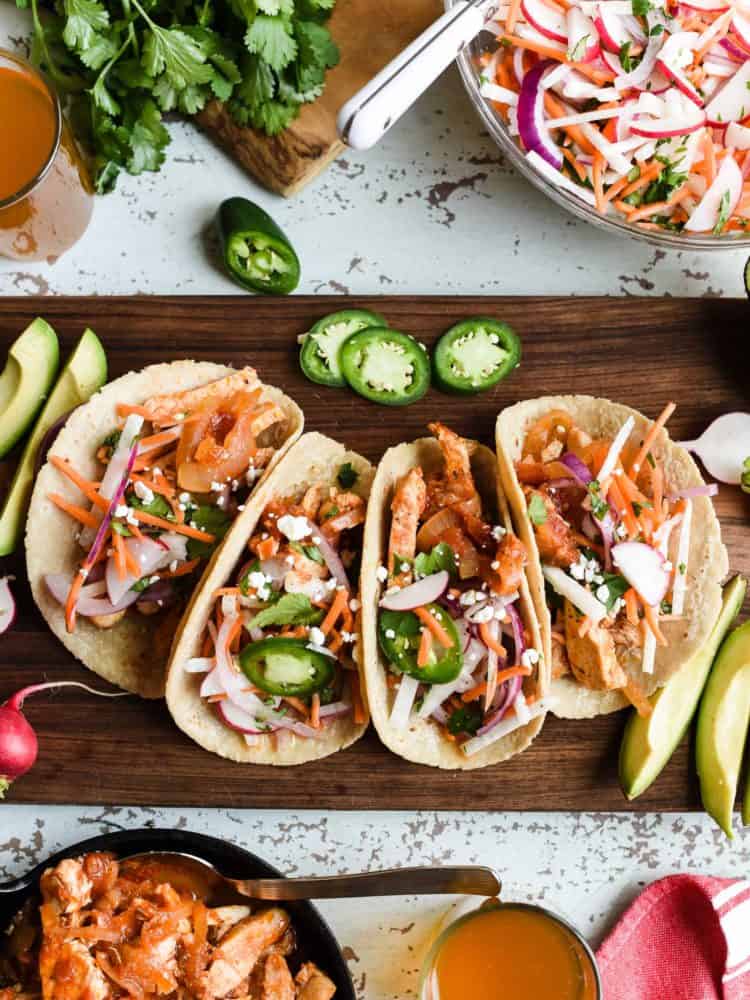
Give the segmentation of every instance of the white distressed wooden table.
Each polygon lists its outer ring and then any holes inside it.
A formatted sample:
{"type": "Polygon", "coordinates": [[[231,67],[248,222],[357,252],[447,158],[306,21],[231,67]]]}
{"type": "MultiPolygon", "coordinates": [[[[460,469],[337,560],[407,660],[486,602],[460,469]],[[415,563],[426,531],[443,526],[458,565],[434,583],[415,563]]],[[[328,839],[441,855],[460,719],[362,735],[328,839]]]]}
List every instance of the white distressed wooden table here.
{"type": "MultiPolygon", "coordinates": [[[[54,265],[0,262],[0,294],[66,294],[229,293],[235,289],[215,267],[211,221],[220,198],[244,193],[269,209],[293,239],[303,261],[303,293],[448,293],[741,295],[742,254],[701,255],[658,251],[642,244],[614,240],[569,217],[509,170],[483,132],[451,70],[373,152],[345,155],[304,193],[288,203],[261,190],[188,124],[171,125],[173,142],[162,174],[120,178],[115,194],[98,200],[92,225],[80,245],[54,265]]],[[[676,870],[732,875],[750,871],[750,834],[744,833],[731,846],[703,815],[350,813],[195,810],[15,806],[0,805],[0,877],[11,877],[62,846],[100,832],[146,825],[189,828],[238,841],[290,873],[319,873],[444,861],[486,863],[501,870],[507,897],[544,902],[571,917],[596,943],[617,912],[647,881],[676,870]]],[[[415,996],[418,968],[437,927],[454,911],[455,899],[408,899],[322,905],[344,947],[361,999],[398,1000],[415,996]]],[[[27,30],[24,17],[5,4],[0,11],[0,44],[20,45],[27,30]]]]}

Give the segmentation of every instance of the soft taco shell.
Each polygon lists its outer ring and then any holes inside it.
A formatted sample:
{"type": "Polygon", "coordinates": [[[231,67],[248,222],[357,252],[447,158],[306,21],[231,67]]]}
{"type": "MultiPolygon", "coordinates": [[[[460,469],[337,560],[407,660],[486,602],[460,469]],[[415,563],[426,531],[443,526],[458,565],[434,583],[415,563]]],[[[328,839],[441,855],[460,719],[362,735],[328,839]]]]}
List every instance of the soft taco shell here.
{"type": "MultiPolygon", "coordinates": [[[[101,629],[79,615],[74,634],[67,633],[63,608],[51,597],[43,581],[47,573],[74,574],[82,557],[71,519],[47,499],[50,492],[60,493],[71,501],[80,503],[80,494],[72,484],[47,462],[38,473],[30,505],[25,538],[28,573],[34,599],[53,632],[85,666],[113,684],[146,698],[162,698],[169,651],[180,611],[151,617],[130,612],[111,629],[101,629]]],[[[232,374],[232,368],[214,363],[185,360],[155,365],[117,378],[71,414],[49,452],[68,460],[76,470],[89,479],[96,479],[99,466],[94,455],[99,443],[116,427],[118,403],[139,404],[152,397],[190,389],[232,374]]],[[[286,449],[301,434],[304,418],[300,408],[277,388],[264,386],[262,396],[278,404],[287,414],[286,428],[271,428],[259,438],[261,445],[276,445],[279,449],[264,473],[265,477],[286,449]]]]}
{"type": "MultiPolygon", "coordinates": [[[[167,705],[177,725],[204,749],[239,763],[294,765],[325,757],[354,743],[366,731],[368,720],[357,725],[351,717],[335,720],[320,739],[304,739],[291,734],[279,748],[271,740],[252,747],[246,744],[242,735],[224,725],[198,693],[202,677],[185,672],[184,665],[189,658],[199,656],[205,627],[214,607],[216,590],[226,584],[247,552],[246,546],[265,507],[273,499],[301,493],[309,486],[319,482],[334,484],[339,467],[348,461],[359,475],[352,490],[365,498],[369,496],[375,470],[367,460],[324,435],[313,432],[302,436],[259,488],[229,532],[184,617],[172,651],[166,686],[167,705]]],[[[360,661],[359,643],[354,656],[360,661]]]]}
{"type": "MultiPolygon", "coordinates": [[[[529,427],[552,409],[561,409],[570,413],[577,425],[593,437],[612,438],[630,415],[636,423],[630,441],[642,441],[653,422],[634,409],[605,399],[583,395],[542,397],[519,403],[501,412],[497,420],[496,435],[501,478],[512,509],[517,531],[531,555],[528,577],[543,637],[546,658],[551,661],[551,618],[547,605],[539,555],[514,463],[520,459],[524,440],[529,427]]],[[[640,668],[640,656],[622,664],[624,668],[648,695],[663,685],[704,643],[715,622],[721,607],[722,582],[728,571],[728,555],[722,542],[719,522],[709,497],[694,498],[688,565],[684,621],[663,622],[662,628],[670,645],[658,647],[653,674],[645,675],[640,668]]],[[[630,703],[619,691],[594,691],[565,676],[552,682],[553,713],[564,718],[587,718],[621,709],[630,703]]],[[[688,452],[671,441],[667,432],[661,429],[651,451],[664,469],[666,494],[705,482],[688,452]]]]}
{"type": "MultiPolygon", "coordinates": [[[[442,735],[437,725],[427,720],[412,719],[408,728],[402,732],[393,729],[389,721],[391,704],[387,665],[379,647],[377,636],[378,604],[380,593],[377,570],[386,560],[391,517],[390,506],[396,483],[412,468],[419,465],[427,475],[443,467],[442,451],[434,438],[425,438],[388,449],[379,464],[373,485],[365,532],[365,550],[362,572],[362,611],[365,678],[371,717],[382,742],[395,753],[410,761],[446,769],[474,769],[500,762],[524,750],[532,741],[543,725],[544,716],[540,716],[473,756],[468,757],[442,735]]],[[[506,499],[498,489],[497,465],[494,453],[480,445],[472,457],[472,472],[486,512],[492,518],[507,528],[512,527],[506,499]]],[[[531,637],[531,645],[542,653],[542,641],[534,613],[528,583],[523,581],[519,606],[524,625],[531,637]]],[[[536,674],[525,682],[524,690],[543,696],[549,683],[548,661],[541,655],[536,674]]]]}

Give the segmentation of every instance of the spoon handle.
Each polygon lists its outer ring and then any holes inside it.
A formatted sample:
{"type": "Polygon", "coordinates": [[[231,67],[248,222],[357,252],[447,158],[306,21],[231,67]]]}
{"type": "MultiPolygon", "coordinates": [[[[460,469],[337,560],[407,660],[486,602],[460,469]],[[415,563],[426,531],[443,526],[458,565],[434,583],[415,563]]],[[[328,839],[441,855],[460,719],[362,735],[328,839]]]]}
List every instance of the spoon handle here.
{"type": "Polygon", "coordinates": [[[430,26],[340,108],[337,123],[338,131],[342,140],[354,149],[363,150],[371,148],[457,56],[460,51],[479,33],[486,22],[497,11],[499,0],[460,0],[430,26]]]}
{"type": "Polygon", "coordinates": [[[349,898],[375,896],[449,894],[469,894],[489,897],[499,895],[502,884],[493,870],[482,866],[446,866],[442,867],[422,867],[393,869],[357,874],[305,878],[230,880],[239,893],[255,899],[285,901],[311,899],[349,898]]]}

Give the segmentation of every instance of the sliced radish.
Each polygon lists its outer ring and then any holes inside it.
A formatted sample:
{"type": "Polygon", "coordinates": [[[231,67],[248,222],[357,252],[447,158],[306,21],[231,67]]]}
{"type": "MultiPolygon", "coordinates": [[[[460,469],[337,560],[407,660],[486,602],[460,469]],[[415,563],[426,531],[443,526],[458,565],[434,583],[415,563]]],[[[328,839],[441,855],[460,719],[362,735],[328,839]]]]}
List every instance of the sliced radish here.
{"type": "Polygon", "coordinates": [[[675,114],[660,118],[640,118],[631,122],[630,129],[633,134],[649,138],[660,139],[688,135],[700,129],[706,123],[706,115],[704,111],[694,106],[691,101],[690,110],[686,108],[679,114],[675,114]]]}
{"type": "Polygon", "coordinates": [[[271,729],[262,727],[255,717],[239,708],[226,698],[216,703],[216,710],[222,722],[230,728],[243,733],[249,733],[258,735],[270,732],[271,729]]]}
{"type": "Polygon", "coordinates": [[[635,42],[634,38],[626,26],[623,15],[619,15],[610,11],[605,3],[601,3],[594,21],[602,44],[607,50],[613,53],[619,53],[623,45],[635,42]]]}
{"type": "Polygon", "coordinates": [[[670,573],[665,567],[665,559],[658,550],[643,542],[621,542],[612,548],[612,557],[614,564],[642,599],[649,605],[656,606],[662,601],[668,590],[671,580],[670,573]]]}
{"type": "Polygon", "coordinates": [[[597,58],[600,52],[600,44],[599,35],[592,19],[587,16],[580,8],[571,6],[566,14],[568,58],[574,62],[590,62],[597,58]]]}
{"type": "Polygon", "coordinates": [[[711,100],[705,108],[710,124],[720,127],[734,121],[742,121],[750,112],[750,59],[737,70],[734,75],[711,100]]]}
{"type": "Polygon", "coordinates": [[[697,32],[685,32],[675,33],[667,38],[659,53],[656,65],[663,75],[673,82],[683,94],[700,107],[704,104],[703,98],[685,74],[684,70],[693,63],[694,59],[695,48],[700,37],[697,32]]]}
{"type": "Polygon", "coordinates": [[[521,9],[528,22],[538,31],[547,38],[566,45],[568,40],[565,16],[559,11],[552,8],[541,0],[522,0],[521,9]]]}
{"type": "Polygon", "coordinates": [[[16,617],[16,605],[10,587],[10,582],[16,578],[10,576],[0,577],[0,634],[4,633],[10,629],[14,622],[16,617]]]}
{"type": "Polygon", "coordinates": [[[520,37],[537,45],[555,49],[561,53],[566,53],[566,41],[562,43],[543,34],[529,23],[525,24],[521,23],[516,26],[516,34],[520,37]]]}
{"type": "Polygon", "coordinates": [[[528,162],[552,183],[557,186],[565,189],[578,198],[591,206],[596,208],[596,201],[592,192],[574,182],[558,169],[553,167],[535,151],[531,150],[526,157],[528,162]]]}
{"type": "Polygon", "coordinates": [[[721,0],[681,0],[680,5],[695,10],[718,14],[725,12],[729,6],[721,0]]]}
{"type": "Polygon", "coordinates": [[[448,571],[439,571],[393,593],[387,594],[380,600],[380,606],[387,610],[398,611],[406,611],[437,601],[447,589],[450,578],[448,571]]]}
{"type": "Polygon", "coordinates": [[[656,36],[649,39],[648,45],[638,66],[628,73],[620,71],[614,80],[614,86],[620,91],[624,91],[634,87],[642,91],[655,69],[658,56],[662,46],[662,37],[656,36]]]}
{"type": "Polygon", "coordinates": [[[750,49],[750,17],[735,9],[732,18],[732,26],[738,38],[742,45],[750,49]]]}
{"type": "Polygon", "coordinates": [[[734,156],[725,156],[715,179],[685,224],[685,229],[692,232],[711,232],[717,227],[723,206],[727,217],[731,217],[741,197],[743,188],[743,176],[734,156]]]}
{"type": "Polygon", "coordinates": [[[750,149],[750,129],[733,121],[727,128],[725,136],[725,142],[726,146],[741,150],[745,150],[750,149]]]}
{"type": "Polygon", "coordinates": [[[679,90],[699,107],[703,107],[704,103],[704,99],[687,77],[681,70],[669,64],[661,59],[657,59],[656,67],[669,80],[670,80],[677,86],[679,90]]]}
{"type": "MultiPolygon", "coordinates": [[[[104,580],[95,584],[82,588],[76,606],[76,611],[84,617],[105,616],[114,614],[125,609],[138,600],[139,594],[129,589],[117,604],[113,604],[110,600],[103,596],[105,589],[104,580]]],[[[71,577],[65,574],[46,574],[44,578],[45,585],[52,596],[61,605],[65,606],[72,581],[71,577]]]]}
{"type": "Polygon", "coordinates": [[[526,73],[519,96],[518,107],[518,124],[520,136],[524,146],[529,153],[534,152],[559,171],[562,167],[563,157],[559,148],[554,142],[545,121],[543,79],[547,73],[553,70],[555,65],[553,59],[537,63],[526,73]]]}
{"type": "Polygon", "coordinates": [[[648,37],[637,17],[632,14],[621,15],[625,28],[637,44],[645,47],[648,42],[648,37]]]}

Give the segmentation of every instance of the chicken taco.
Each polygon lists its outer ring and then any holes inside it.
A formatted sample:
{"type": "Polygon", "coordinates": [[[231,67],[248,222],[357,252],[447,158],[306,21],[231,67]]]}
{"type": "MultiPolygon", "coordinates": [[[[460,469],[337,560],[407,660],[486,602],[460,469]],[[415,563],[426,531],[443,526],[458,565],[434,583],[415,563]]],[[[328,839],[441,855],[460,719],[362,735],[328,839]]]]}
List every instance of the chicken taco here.
{"type": "Polygon", "coordinates": [[[218,364],[180,361],[152,366],[114,381],[68,417],[37,477],[27,521],[26,548],[28,572],[34,598],[52,630],[89,669],[122,688],[145,697],[162,697],[169,650],[178,622],[213,553],[262,478],[303,428],[303,412],[279,390],[261,383],[253,369],[234,370],[218,364]]]}
{"type": "Polygon", "coordinates": [[[166,690],[167,704],[179,728],[206,749],[238,762],[290,765],[324,757],[355,742],[367,727],[368,715],[359,677],[359,607],[358,586],[367,503],[374,471],[365,459],[319,433],[307,433],[298,441],[259,490],[227,538],[185,620],[171,658],[166,690]]]}
{"type": "Polygon", "coordinates": [[[566,717],[589,717],[634,704],[642,714],[651,711],[646,697],[668,680],[703,644],[721,608],[721,583],[729,568],[711,498],[716,486],[706,485],[688,452],[671,441],[664,427],[675,408],[671,402],[654,422],[631,408],[592,396],[559,396],[525,401],[503,411],[497,421],[497,442],[501,476],[519,533],[532,557],[528,572],[547,657],[552,662],[554,713],[566,717]]]}
{"type": "Polygon", "coordinates": [[[373,721],[384,744],[408,760],[444,768],[475,768],[502,761],[527,747],[541,727],[547,706],[548,670],[526,580],[526,549],[512,531],[506,500],[499,491],[495,454],[438,423],[428,425],[434,436],[387,450],[376,472],[365,535],[365,561],[362,574],[363,630],[367,695],[373,721]]]}

